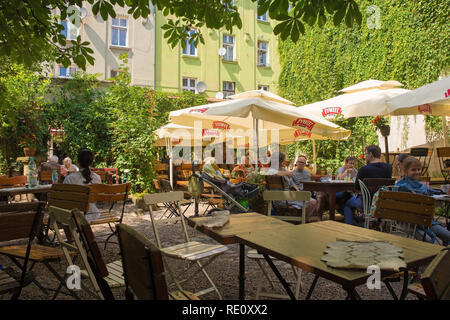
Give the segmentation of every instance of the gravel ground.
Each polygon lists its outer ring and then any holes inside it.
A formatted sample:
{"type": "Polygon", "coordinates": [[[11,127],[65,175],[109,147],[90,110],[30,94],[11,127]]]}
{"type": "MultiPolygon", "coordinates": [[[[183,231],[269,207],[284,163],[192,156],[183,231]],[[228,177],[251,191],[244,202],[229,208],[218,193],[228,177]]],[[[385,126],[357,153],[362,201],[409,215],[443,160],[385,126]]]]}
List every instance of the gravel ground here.
{"type": "MultiPolygon", "coordinates": [[[[239,255],[238,245],[229,245],[229,250],[222,254],[212,263],[206,269],[218,288],[225,300],[238,300],[238,277],[239,255]]],[[[127,204],[123,223],[130,225],[154,242],[154,238],[150,218],[148,212],[143,213],[136,210],[133,204],[127,204]]],[[[312,296],[311,300],[343,300],[347,297],[345,291],[338,285],[325,279],[320,278],[312,296]]],[[[254,261],[246,258],[246,299],[255,299],[257,284],[263,277],[260,269],[254,261]]],[[[159,225],[159,232],[163,246],[181,242],[183,238],[180,223],[176,224],[165,224],[159,225]]],[[[357,290],[362,299],[375,300],[393,300],[387,289],[382,283],[381,290],[370,290],[365,286],[360,286],[357,290]]],[[[41,264],[36,264],[33,270],[37,280],[49,289],[58,287],[58,282],[50,272],[41,264]]],[[[52,299],[52,293],[45,294],[33,283],[23,289],[20,299],[29,300],[48,300],[52,299]]],[[[207,280],[201,274],[195,276],[192,280],[184,284],[185,289],[194,292],[207,287],[207,280]]],[[[120,259],[118,244],[111,244],[103,251],[103,245],[99,245],[106,263],[120,259]]],[[[303,289],[300,293],[300,299],[304,299],[314,278],[313,274],[303,271],[302,275],[303,289]]],[[[283,276],[289,281],[295,281],[291,266],[277,260],[275,263],[283,276]]],[[[188,227],[190,240],[201,241],[207,243],[216,243],[214,240],[203,234],[188,227]]],[[[106,239],[109,230],[107,226],[94,226],[93,230],[99,242],[106,239]]],[[[275,289],[271,288],[268,282],[264,281],[263,289],[280,294],[286,294],[278,281],[274,281],[275,289]]],[[[52,264],[59,274],[63,275],[67,264],[64,261],[52,264]]],[[[124,300],[123,288],[114,288],[113,293],[118,300],[124,300]]],[[[182,262],[170,260],[173,270],[182,270],[183,266],[182,262]]],[[[201,300],[215,300],[219,297],[213,292],[202,296],[201,300]]],[[[0,263],[3,267],[12,266],[12,262],[0,255],[0,263]]],[[[89,295],[82,291],[76,291],[81,299],[93,299],[89,295]]],[[[401,290],[401,283],[393,283],[392,286],[398,294],[401,290]]],[[[71,296],[60,294],[56,299],[75,299],[71,296]]],[[[10,295],[1,295],[0,299],[8,299],[10,295]]],[[[270,275],[275,280],[275,276],[267,266],[270,275]]],[[[193,214],[193,208],[189,209],[187,215],[193,214]]],[[[407,299],[416,299],[413,295],[409,294],[407,299]]],[[[67,288],[62,290],[67,293],[67,288]]],[[[164,211],[158,211],[159,215],[164,211]]]]}

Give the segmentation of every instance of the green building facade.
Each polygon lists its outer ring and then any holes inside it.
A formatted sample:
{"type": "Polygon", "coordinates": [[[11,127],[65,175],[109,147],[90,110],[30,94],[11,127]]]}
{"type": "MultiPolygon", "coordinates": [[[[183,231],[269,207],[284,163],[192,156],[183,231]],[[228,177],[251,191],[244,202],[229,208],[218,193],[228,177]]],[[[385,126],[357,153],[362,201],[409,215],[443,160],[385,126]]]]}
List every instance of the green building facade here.
{"type": "Polygon", "coordinates": [[[206,86],[205,94],[210,98],[217,98],[226,97],[233,94],[256,89],[264,89],[276,93],[278,89],[278,79],[280,72],[278,49],[278,39],[273,33],[274,22],[270,20],[267,13],[263,16],[257,16],[257,3],[249,0],[238,0],[234,2],[238,8],[242,21],[242,29],[234,28],[232,35],[224,29],[219,31],[202,28],[205,44],[199,43],[197,49],[188,44],[184,50],[180,44],[172,49],[163,36],[164,32],[161,27],[168,20],[160,11],[156,11],[155,50],[155,90],[170,92],[179,92],[184,90],[197,91],[199,82],[204,82],[206,86]]]}

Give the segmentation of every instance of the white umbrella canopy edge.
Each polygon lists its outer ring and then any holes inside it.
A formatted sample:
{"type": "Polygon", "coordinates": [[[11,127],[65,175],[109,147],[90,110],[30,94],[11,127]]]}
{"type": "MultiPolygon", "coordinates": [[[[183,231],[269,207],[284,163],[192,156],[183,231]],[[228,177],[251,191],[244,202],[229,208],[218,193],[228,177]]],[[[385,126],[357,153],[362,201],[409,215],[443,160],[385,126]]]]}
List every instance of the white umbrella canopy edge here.
{"type": "Polygon", "coordinates": [[[429,115],[450,116],[450,76],[418,88],[402,95],[393,98],[387,101],[389,113],[392,115],[413,115],[418,114],[429,115]]]}
{"type": "Polygon", "coordinates": [[[215,122],[223,122],[229,124],[232,129],[248,129],[253,127],[252,119],[255,118],[263,121],[263,127],[267,129],[270,123],[272,128],[280,130],[285,129],[298,130],[304,129],[322,139],[332,138],[335,134],[339,135],[339,139],[344,139],[349,136],[351,132],[327,120],[310,113],[303,112],[300,108],[259,98],[244,98],[193,107],[171,112],[169,116],[170,121],[182,125],[194,126],[195,121],[202,121],[202,126],[208,128],[214,127],[215,122]]]}

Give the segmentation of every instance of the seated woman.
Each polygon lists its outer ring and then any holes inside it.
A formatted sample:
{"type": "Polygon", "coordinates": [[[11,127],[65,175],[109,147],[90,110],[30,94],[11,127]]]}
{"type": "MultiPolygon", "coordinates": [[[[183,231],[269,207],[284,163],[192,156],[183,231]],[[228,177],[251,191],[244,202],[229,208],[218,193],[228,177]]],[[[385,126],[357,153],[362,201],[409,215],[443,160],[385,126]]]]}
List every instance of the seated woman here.
{"type": "Polygon", "coordinates": [[[79,168],[75,165],[72,162],[71,158],[67,157],[63,160],[63,164],[60,171],[62,176],[65,177],[70,174],[75,172],[79,171],[79,168]]]}
{"type": "Polygon", "coordinates": [[[247,154],[244,158],[243,156],[243,163],[239,164],[235,167],[233,168],[232,173],[231,172],[233,178],[243,178],[243,179],[247,178],[250,173],[254,172],[254,169],[252,165],[250,165],[250,162],[249,157],[247,154]]]}
{"type": "Polygon", "coordinates": [[[337,180],[345,180],[346,177],[353,181],[356,179],[357,173],[358,172],[355,168],[355,166],[356,158],[351,156],[347,157],[344,161],[344,166],[339,168],[338,171],[337,180]]]}
{"type": "MultiPolygon", "coordinates": [[[[89,169],[92,164],[94,159],[93,153],[88,149],[81,149],[78,154],[78,163],[80,167],[79,171],[70,174],[65,178],[63,183],[66,184],[89,185],[94,184],[101,184],[102,182],[100,176],[89,169]]],[[[90,203],[89,210],[87,214],[86,213],[86,218],[88,221],[96,219],[100,217],[100,213],[95,203],[90,203]]]]}
{"type": "MultiPolygon", "coordinates": [[[[275,175],[283,177],[284,186],[286,191],[293,190],[297,191],[301,191],[299,187],[295,184],[292,178],[293,177],[293,173],[285,169],[286,163],[286,159],[285,154],[281,153],[274,152],[271,157],[270,166],[268,169],[264,168],[261,170],[261,174],[268,175],[275,175]],[[278,166],[275,165],[278,161],[278,166]]],[[[306,201],[306,217],[316,216],[317,214],[318,204],[317,200],[311,198],[309,201],[306,201]]],[[[297,209],[302,209],[303,201],[288,201],[288,205],[293,207],[297,209]]],[[[274,204],[276,206],[284,206],[286,202],[284,201],[275,201],[274,204]]]]}
{"type": "MultiPolygon", "coordinates": [[[[404,169],[405,177],[397,182],[395,185],[399,187],[399,191],[410,192],[432,196],[431,195],[440,194],[440,190],[431,188],[428,187],[419,181],[419,177],[421,176],[421,164],[419,160],[415,158],[410,156],[405,159],[402,164],[404,169]]],[[[450,235],[450,231],[449,231],[438,223],[437,221],[433,220],[432,227],[427,230],[426,241],[434,243],[436,237],[440,238],[445,246],[449,245],[450,235]]],[[[419,226],[417,231],[416,238],[418,239],[422,239],[424,234],[423,227],[419,226]]]]}

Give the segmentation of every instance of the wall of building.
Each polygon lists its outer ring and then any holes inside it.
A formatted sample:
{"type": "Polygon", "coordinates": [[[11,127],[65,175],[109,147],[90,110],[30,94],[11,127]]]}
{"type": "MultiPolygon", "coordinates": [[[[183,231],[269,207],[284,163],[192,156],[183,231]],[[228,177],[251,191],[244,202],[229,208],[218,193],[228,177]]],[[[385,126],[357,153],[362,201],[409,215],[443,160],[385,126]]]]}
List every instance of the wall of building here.
{"type": "Polygon", "coordinates": [[[197,82],[204,81],[207,86],[206,93],[207,97],[215,97],[216,93],[223,90],[222,85],[223,81],[235,82],[235,93],[256,89],[261,85],[269,86],[269,90],[276,93],[278,89],[277,85],[280,68],[277,48],[278,44],[277,37],[273,35],[274,22],[258,22],[256,13],[257,3],[247,0],[234,1],[241,15],[243,25],[241,29],[234,28],[231,35],[225,30],[209,30],[202,27],[202,33],[205,39],[205,44],[198,44],[196,57],[183,55],[181,45],[171,48],[164,36],[164,31],[160,28],[167,20],[160,11],[156,13],[156,88],[163,91],[180,92],[182,88],[182,77],[195,78],[197,82]],[[219,48],[223,46],[223,34],[235,36],[235,61],[227,61],[222,59],[218,53],[219,48]],[[269,67],[257,67],[257,44],[259,40],[269,42],[269,67]]]}
{"type": "MultiPolygon", "coordinates": [[[[94,51],[93,55],[95,62],[93,66],[87,63],[87,67],[86,72],[99,74],[98,80],[105,80],[111,78],[111,71],[117,71],[121,63],[119,57],[121,53],[128,53],[128,65],[131,76],[131,84],[134,85],[154,87],[154,55],[155,47],[154,32],[155,24],[153,12],[149,15],[148,19],[140,18],[136,20],[127,12],[128,9],[115,6],[115,10],[118,18],[127,18],[127,43],[125,47],[115,46],[111,45],[111,30],[112,18],[104,22],[100,15],[94,16],[92,12],[92,6],[84,1],[84,6],[87,10],[87,15],[82,21],[79,31],[82,41],[90,41],[90,48],[94,51]]],[[[55,64],[54,71],[54,75],[59,77],[59,66],[55,64]]]]}

